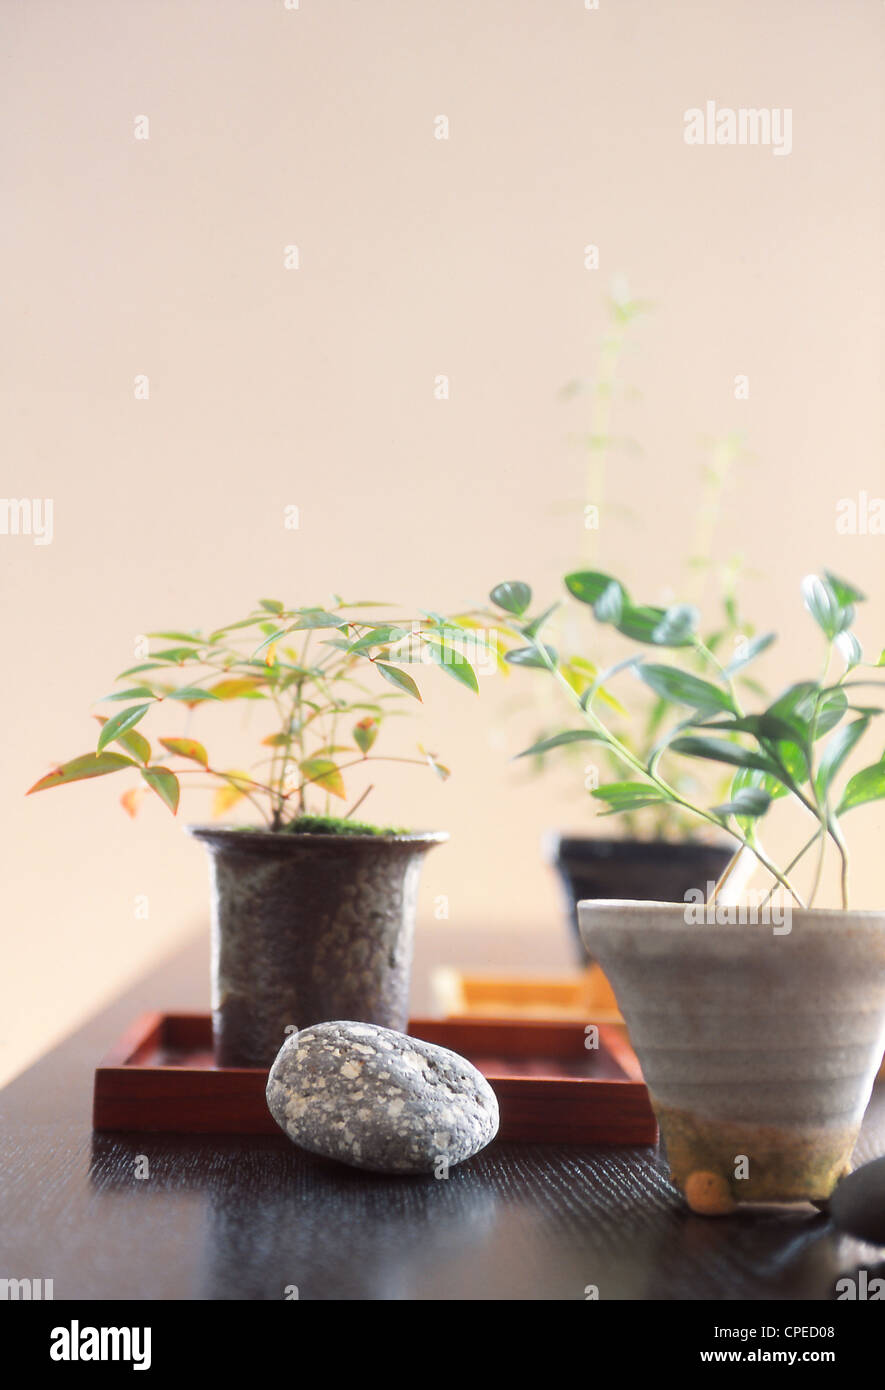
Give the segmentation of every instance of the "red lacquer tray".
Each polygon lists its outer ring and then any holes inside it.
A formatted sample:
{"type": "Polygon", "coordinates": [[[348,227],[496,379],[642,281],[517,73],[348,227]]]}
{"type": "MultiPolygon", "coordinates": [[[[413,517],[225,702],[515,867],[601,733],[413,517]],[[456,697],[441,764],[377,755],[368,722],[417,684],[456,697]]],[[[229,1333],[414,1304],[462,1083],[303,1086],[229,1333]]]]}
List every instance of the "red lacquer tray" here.
{"type": "MultiPolygon", "coordinates": [[[[651,1144],[657,1141],[656,1122],[635,1054],[618,1030],[599,1024],[597,1049],[588,1049],[584,1025],[572,1021],[504,1020],[480,1018],[412,1019],[409,1026],[411,1036],[445,1046],[469,1058],[488,1079],[498,1098],[501,1118],[499,1139],[597,1144],[651,1144]]],[[[280,1134],[265,1102],[266,1073],[259,1069],[217,1068],[212,1058],[211,1017],[205,1014],[154,1013],[140,1017],[96,1068],[93,1123],[96,1130],[162,1131],[184,1133],[280,1134]]]]}

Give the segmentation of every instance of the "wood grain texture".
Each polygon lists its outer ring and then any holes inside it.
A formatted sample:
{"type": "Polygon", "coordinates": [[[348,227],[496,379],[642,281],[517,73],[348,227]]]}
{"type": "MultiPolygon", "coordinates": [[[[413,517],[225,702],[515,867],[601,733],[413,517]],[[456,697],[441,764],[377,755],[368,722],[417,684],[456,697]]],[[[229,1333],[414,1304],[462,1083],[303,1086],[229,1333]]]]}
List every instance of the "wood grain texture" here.
{"type": "MultiPolygon", "coordinates": [[[[278,1136],[92,1135],[89,1122],[95,1062],[137,1014],[159,1006],[181,1010],[206,1008],[206,942],[202,937],[0,1092],[0,1276],[54,1278],[56,1298],[281,1299],[294,1283],[302,1299],[475,1299],[580,1300],[591,1283],[604,1299],[831,1299],[840,1274],[881,1262],[883,1251],[836,1234],[826,1216],[809,1209],[746,1212],[719,1222],[691,1215],[669,1183],[662,1156],[650,1145],[615,1149],[584,1145],[498,1144],[442,1179],[374,1177],[312,1159],[278,1136]],[[138,1179],[139,1154],[147,1158],[149,1177],[138,1179]]],[[[885,1092],[878,1088],[857,1151],[865,1159],[885,1152],[885,1092]]]]}

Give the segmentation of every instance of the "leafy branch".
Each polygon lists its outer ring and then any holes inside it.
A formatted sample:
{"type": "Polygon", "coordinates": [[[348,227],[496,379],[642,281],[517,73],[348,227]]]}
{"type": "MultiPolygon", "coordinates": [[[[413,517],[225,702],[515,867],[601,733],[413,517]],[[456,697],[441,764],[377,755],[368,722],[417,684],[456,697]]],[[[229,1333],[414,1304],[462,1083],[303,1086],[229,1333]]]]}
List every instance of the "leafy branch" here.
{"type": "MultiPolygon", "coordinates": [[[[204,635],[198,631],[162,631],[148,634],[149,642],[163,644],[116,677],[119,686],[99,702],[124,705],[117,713],[96,715],[100,728],[95,749],[58,766],[31,787],[32,792],[126,770],[136,772],[141,781],[122,795],[122,805],[135,816],[142,796],[152,790],[174,814],[178,810],[182,776],[200,773],[215,790],[213,812],[221,815],[242,800],[251,802],[268,828],[277,832],[313,810],[320,795],[328,816],[331,797],[347,800],[344,773],[368,763],[400,762],[429,767],[444,780],[450,770],[419,744],[417,758],[392,757],[371,752],[387,719],[422,695],[406,665],[435,664],[461,685],[478,692],[476,671],[463,650],[465,631],[436,612],[400,619],[365,616],[360,610],[388,605],[343,602],[337,595],[330,607],[287,607],[279,600],[263,599],[249,615],[204,635]],[[260,739],[262,755],[247,769],[227,768],[212,761],[204,744],[190,736],[191,715],[205,704],[257,703],[272,714],[272,730],[260,739]],[[179,734],[159,737],[156,751],[142,730],[143,721],[169,715],[185,713],[186,728],[179,734]],[[338,731],[345,720],[352,726],[342,740],[338,731]]],[[[372,789],[368,788],[346,814],[350,817],[372,789]]]]}
{"type": "Polygon", "coordinates": [[[828,842],[839,855],[841,903],[847,908],[849,897],[849,853],[840,822],[846,811],[885,796],[885,757],[854,774],[834,798],[834,781],[882,708],[854,703],[847,692],[866,682],[845,679],[864,664],[861,646],[851,629],[861,592],[829,572],[803,580],[802,600],[825,638],[826,653],[820,678],[796,683],[760,712],[746,714],[737,696],[735,676],[774,642],[774,633],[756,638],[726,667],[698,634],[700,615],[692,604],[675,604],[665,608],[634,603],[619,580],[597,571],[577,571],[565,577],[567,592],[591,609],[596,621],[645,646],[673,651],[693,660],[705,676],[676,665],[649,661],[639,652],[578,685],[542,633],[552,609],[530,618],[531,588],[522,582],[506,582],[492,590],[490,601],[504,616],[505,629],[522,643],[505,653],[510,665],[544,670],[555,679],[582,717],[584,725],[540,740],[518,756],[542,755],[565,744],[588,739],[624,767],[629,777],[596,787],[591,794],[605,804],[604,815],[628,815],[647,807],[672,806],[732,836],[739,848],[751,851],[773,879],[805,906],[791,875],[806,853],[817,844],[818,859],[808,905],[813,904],[820,882],[828,842]],[[609,682],[627,671],[655,692],[667,715],[674,719],[645,757],[639,757],[611,727],[598,708],[609,682]],[[784,869],[771,860],[760,840],[759,825],[775,801],[786,796],[816,823],[815,831],[784,869]],[[682,758],[705,760],[731,769],[731,787],[727,800],[707,807],[684,793],[661,769],[662,762],[682,758]],[[833,652],[841,654],[845,669],[834,683],[828,676],[833,652]]]}

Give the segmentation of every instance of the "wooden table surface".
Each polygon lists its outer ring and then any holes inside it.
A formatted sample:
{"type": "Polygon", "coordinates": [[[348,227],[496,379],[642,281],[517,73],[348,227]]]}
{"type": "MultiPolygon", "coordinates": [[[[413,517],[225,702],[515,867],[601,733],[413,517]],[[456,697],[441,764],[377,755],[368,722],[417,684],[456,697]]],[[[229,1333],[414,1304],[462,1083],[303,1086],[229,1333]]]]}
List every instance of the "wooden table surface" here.
{"type": "MultiPolygon", "coordinates": [[[[654,1149],[496,1144],[444,1180],[364,1175],[301,1155],[282,1135],[265,1139],[169,1135],[92,1135],[90,1120],[92,1069],[111,1043],[144,1009],[198,1009],[206,1006],[207,945],[201,937],[0,1091],[0,1277],[53,1278],[55,1299],[280,1300],[296,1285],[300,1299],[481,1300],[584,1300],[586,1286],[595,1285],[602,1300],[833,1300],[839,1275],[883,1262],[885,1251],[836,1234],[827,1218],[808,1209],[758,1211],[719,1221],[692,1216],[668,1182],[664,1161],[654,1149]],[[138,1155],[147,1155],[150,1177],[136,1177],[138,1155]]],[[[855,1161],[885,1154],[885,1088],[877,1087],[855,1161]]],[[[418,947],[417,979],[424,982],[438,944],[418,947]]],[[[476,942],[473,961],[484,959],[482,941],[476,942]]],[[[426,982],[417,994],[426,1009],[426,982]]]]}

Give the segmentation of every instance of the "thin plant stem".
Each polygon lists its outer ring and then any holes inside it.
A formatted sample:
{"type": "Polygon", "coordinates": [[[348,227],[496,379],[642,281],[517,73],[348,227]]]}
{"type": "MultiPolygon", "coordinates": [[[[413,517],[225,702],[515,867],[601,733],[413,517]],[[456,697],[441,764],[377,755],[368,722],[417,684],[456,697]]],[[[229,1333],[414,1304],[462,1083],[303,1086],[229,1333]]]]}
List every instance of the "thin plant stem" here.
{"type": "Polygon", "coordinates": [[[741,857],[744,852],[745,846],[741,844],[732,856],[719,878],[716,882],[711,893],[708,898],[706,905],[712,905],[716,900],[719,893],[732,873],[741,857]]]}
{"type": "Polygon", "coordinates": [[[357,800],[345,814],[344,819],[349,819],[363,803],[374,788],[371,783],[363,792],[357,800]]]}

